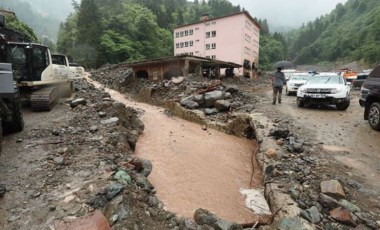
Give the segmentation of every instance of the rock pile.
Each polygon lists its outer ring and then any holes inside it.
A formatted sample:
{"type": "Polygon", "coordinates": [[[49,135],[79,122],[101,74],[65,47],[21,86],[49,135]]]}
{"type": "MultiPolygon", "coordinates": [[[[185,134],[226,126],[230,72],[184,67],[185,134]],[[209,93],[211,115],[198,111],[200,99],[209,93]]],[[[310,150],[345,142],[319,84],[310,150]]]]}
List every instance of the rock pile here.
{"type": "Polygon", "coordinates": [[[93,72],[91,77],[106,86],[122,93],[128,93],[137,100],[158,105],[163,105],[171,101],[178,101],[184,107],[191,110],[200,109],[212,120],[227,121],[228,117],[224,112],[235,111],[251,112],[254,108],[253,105],[256,99],[240,91],[238,86],[234,84],[223,84],[221,81],[210,80],[200,77],[190,77],[186,78],[182,77],[174,78],[170,80],[164,80],[160,82],[151,82],[145,79],[137,79],[133,78],[131,69],[126,68],[121,65],[107,65],[93,72]]]}
{"type": "MultiPolygon", "coordinates": [[[[322,229],[348,229],[357,227],[359,229],[378,229],[373,213],[363,212],[361,208],[350,202],[350,190],[348,186],[356,190],[363,186],[351,179],[346,180],[333,178],[329,181],[321,178],[319,159],[315,156],[317,147],[291,132],[287,123],[283,122],[276,122],[274,128],[270,130],[269,135],[275,139],[277,143],[282,149],[284,153],[280,155],[275,148],[270,148],[265,151],[265,156],[271,161],[266,168],[266,180],[274,181],[284,185],[287,189],[288,193],[301,209],[300,216],[311,224],[317,225],[322,229]]],[[[289,220],[283,220],[280,225],[289,220]]],[[[299,222],[297,226],[302,226],[299,222]]]]}

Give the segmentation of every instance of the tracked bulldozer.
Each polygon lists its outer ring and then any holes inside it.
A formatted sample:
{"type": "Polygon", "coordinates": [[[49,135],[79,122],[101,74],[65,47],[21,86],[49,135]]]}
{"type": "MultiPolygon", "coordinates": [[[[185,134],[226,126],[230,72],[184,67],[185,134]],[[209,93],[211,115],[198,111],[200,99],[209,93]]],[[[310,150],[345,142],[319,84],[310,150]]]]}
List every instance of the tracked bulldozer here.
{"type": "Polygon", "coordinates": [[[71,95],[72,86],[72,82],[69,78],[67,71],[59,65],[53,63],[51,53],[49,47],[29,41],[22,33],[5,28],[4,23],[5,19],[4,15],[0,15],[0,63],[11,63],[12,65],[14,78],[23,101],[29,102],[33,110],[40,111],[50,111],[60,98],[60,95],[71,95]]]}

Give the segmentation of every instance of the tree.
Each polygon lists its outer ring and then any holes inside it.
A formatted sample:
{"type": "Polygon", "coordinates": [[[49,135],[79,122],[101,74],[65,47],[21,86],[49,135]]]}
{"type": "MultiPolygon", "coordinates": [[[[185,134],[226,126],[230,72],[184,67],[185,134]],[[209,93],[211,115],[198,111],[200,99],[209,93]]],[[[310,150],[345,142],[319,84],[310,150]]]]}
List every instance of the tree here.
{"type": "Polygon", "coordinates": [[[80,57],[81,61],[86,66],[98,67],[101,61],[99,53],[100,35],[102,34],[100,18],[100,13],[99,9],[94,0],[82,0],[80,6],[78,13],[77,28],[78,31],[77,36],[78,45],[77,48],[81,51],[82,57],[80,57]]]}

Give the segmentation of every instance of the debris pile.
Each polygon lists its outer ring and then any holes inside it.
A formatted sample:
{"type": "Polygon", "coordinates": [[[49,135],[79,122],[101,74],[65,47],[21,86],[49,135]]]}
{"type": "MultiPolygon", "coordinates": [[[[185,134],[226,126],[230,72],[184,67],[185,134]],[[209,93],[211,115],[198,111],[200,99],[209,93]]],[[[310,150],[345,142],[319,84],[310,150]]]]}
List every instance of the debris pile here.
{"type": "MultiPolygon", "coordinates": [[[[335,177],[329,179],[325,177],[327,172],[317,155],[318,143],[311,143],[290,131],[288,122],[283,122],[276,120],[273,127],[269,132],[269,136],[273,138],[280,149],[272,148],[266,149],[264,154],[269,161],[265,167],[266,181],[277,183],[283,186],[284,192],[290,195],[290,196],[301,210],[299,215],[313,225],[317,225],[322,229],[350,229],[350,227],[361,229],[378,229],[374,213],[364,211],[350,200],[352,194],[362,187],[361,184],[351,179],[346,179],[335,177]]],[[[295,219],[281,219],[279,226],[288,226],[292,221],[292,226],[298,229],[305,225],[295,219]]]]}
{"type": "Polygon", "coordinates": [[[192,76],[187,78],[181,77],[173,78],[170,80],[164,80],[160,82],[151,82],[145,79],[141,79],[133,78],[132,74],[132,70],[120,65],[107,65],[99,69],[92,72],[91,78],[100,82],[105,86],[123,93],[127,93],[135,99],[140,101],[157,105],[164,105],[170,102],[178,102],[184,107],[191,110],[199,109],[203,111],[205,115],[209,116],[209,120],[215,120],[225,122],[229,120],[229,112],[235,111],[238,112],[250,112],[255,109],[253,105],[257,99],[239,90],[238,86],[234,84],[225,84],[218,80],[209,80],[205,78],[192,76]]]}

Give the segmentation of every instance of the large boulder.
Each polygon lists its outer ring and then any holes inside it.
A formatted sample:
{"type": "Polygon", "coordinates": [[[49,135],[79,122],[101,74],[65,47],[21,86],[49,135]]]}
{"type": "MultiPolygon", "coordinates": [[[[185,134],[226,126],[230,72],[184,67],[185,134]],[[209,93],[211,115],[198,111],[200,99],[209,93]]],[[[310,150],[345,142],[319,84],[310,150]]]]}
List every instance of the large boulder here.
{"type": "Polygon", "coordinates": [[[238,86],[234,85],[229,85],[227,86],[225,91],[230,93],[233,94],[238,92],[239,90],[238,86]]]}
{"type": "Polygon", "coordinates": [[[214,226],[214,225],[218,220],[218,218],[212,213],[204,209],[203,209],[200,208],[195,211],[194,218],[195,222],[199,225],[205,225],[214,226]]]}
{"type": "Polygon", "coordinates": [[[220,111],[229,111],[230,109],[231,103],[229,101],[225,100],[218,100],[214,103],[216,104],[214,105],[216,109],[218,109],[220,111]]]}
{"type": "Polygon", "coordinates": [[[218,110],[215,108],[206,108],[204,111],[205,115],[210,116],[210,115],[214,115],[218,113],[218,110]]]}
{"type": "Polygon", "coordinates": [[[224,96],[222,91],[216,90],[215,91],[209,92],[205,94],[205,101],[206,107],[214,107],[216,101],[219,100],[223,99],[223,95],[224,96]]]}
{"type": "Polygon", "coordinates": [[[204,105],[205,103],[205,98],[203,94],[197,94],[199,95],[195,95],[193,98],[193,101],[197,102],[200,106],[204,105]]]}
{"type": "Polygon", "coordinates": [[[180,102],[181,105],[186,108],[191,109],[195,109],[199,108],[199,104],[196,102],[191,99],[193,98],[184,98],[186,99],[182,99],[180,102]]]}

